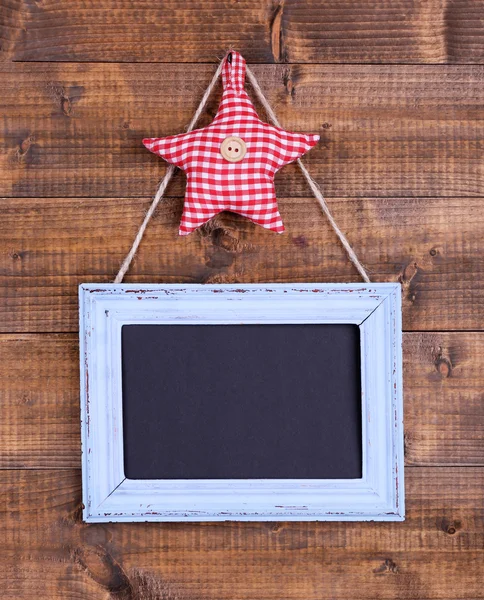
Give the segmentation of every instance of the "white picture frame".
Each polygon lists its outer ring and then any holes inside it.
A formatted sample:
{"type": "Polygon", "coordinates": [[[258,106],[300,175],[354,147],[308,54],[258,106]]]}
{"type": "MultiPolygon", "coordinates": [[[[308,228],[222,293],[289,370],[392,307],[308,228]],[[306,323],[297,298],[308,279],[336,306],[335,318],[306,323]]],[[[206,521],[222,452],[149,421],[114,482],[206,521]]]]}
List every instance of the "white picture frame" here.
{"type": "Polygon", "coordinates": [[[401,291],[398,283],[352,284],[311,284],[189,285],[83,284],[79,286],[80,316],[81,420],[82,446],[83,518],[87,522],[172,521],[366,521],[404,521],[401,291]],[[130,324],[204,324],[304,323],[327,324],[349,323],[358,325],[360,330],[361,364],[363,465],[361,479],[161,480],[129,480],[124,475],[121,362],[121,327],[130,324]]]}

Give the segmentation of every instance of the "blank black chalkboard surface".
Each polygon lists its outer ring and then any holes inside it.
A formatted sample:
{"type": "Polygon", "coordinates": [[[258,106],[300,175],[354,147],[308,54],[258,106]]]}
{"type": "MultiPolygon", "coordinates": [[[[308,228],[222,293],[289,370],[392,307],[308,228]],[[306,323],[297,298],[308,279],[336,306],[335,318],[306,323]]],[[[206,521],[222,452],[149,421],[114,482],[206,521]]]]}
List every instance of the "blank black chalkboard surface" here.
{"type": "Polygon", "coordinates": [[[122,360],[124,459],[125,476],[130,479],[351,479],[362,477],[362,447],[360,361],[360,332],[358,326],[349,324],[174,325],[136,325],[122,326],[122,360]]]}

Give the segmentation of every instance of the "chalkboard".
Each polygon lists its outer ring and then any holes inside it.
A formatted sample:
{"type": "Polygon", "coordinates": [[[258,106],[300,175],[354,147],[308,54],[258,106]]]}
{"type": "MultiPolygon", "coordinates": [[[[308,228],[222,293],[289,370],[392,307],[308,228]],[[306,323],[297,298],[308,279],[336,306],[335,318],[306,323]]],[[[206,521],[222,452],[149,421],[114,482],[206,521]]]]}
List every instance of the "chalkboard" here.
{"type": "Polygon", "coordinates": [[[349,324],[326,325],[303,324],[219,325],[136,325],[122,326],[122,377],[124,460],[125,476],[130,479],[352,479],[362,477],[361,383],[360,378],[360,332],[358,326],[349,324]]]}

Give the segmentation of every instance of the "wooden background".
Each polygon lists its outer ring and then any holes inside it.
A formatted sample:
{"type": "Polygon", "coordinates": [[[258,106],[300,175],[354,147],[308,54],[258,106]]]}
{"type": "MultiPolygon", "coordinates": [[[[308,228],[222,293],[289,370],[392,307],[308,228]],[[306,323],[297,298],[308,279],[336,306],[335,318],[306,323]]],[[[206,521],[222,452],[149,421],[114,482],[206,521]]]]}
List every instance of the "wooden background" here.
{"type": "MultiPolygon", "coordinates": [[[[0,597],[11,599],[273,600],[484,599],[484,260],[482,255],[484,232],[484,0],[56,0],[2,0],[0,5],[1,137],[0,170],[0,329],[0,597]],[[142,137],[180,133],[189,121],[218,61],[230,46],[244,53],[286,129],[321,133],[322,141],[304,160],[324,188],[335,217],[376,281],[401,281],[404,295],[404,356],[407,517],[406,523],[268,523],[84,525],[81,520],[77,296],[78,283],[112,281],[166,168],[164,162],[142,148],[142,137]]],[[[287,232],[280,237],[233,215],[223,214],[189,238],[177,238],[185,177],[177,174],[146,235],[126,282],[231,282],[352,281],[359,280],[294,164],[277,174],[277,191],[287,232]]],[[[206,125],[215,114],[220,94],[219,87],[201,121],[206,125]]]]}

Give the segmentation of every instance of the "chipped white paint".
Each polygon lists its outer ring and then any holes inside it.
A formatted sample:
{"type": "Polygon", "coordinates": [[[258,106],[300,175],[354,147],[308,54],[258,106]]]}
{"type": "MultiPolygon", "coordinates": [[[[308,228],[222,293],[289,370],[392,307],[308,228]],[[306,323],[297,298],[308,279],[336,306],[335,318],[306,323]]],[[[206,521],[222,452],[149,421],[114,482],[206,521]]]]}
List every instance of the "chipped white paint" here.
{"type": "Polygon", "coordinates": [[[83,495],[85,522],[130,521],[210,521],[233,520],[261,521],[288,520],[294,521],[313,520],[355,521],[359,520],[400,521],[404,519],[401,297],[399,284],[313,284],[200,285],[180,285],[84,284],[80,287],[81,396],[83,495]],[[363,473],[361,479],[320,480],[129,480],[124,476],[123,459],[121,362],[121,329],[124,324],[150,324],[346,323],[356,324],[360,326],[363,442],[363,473]]]}

